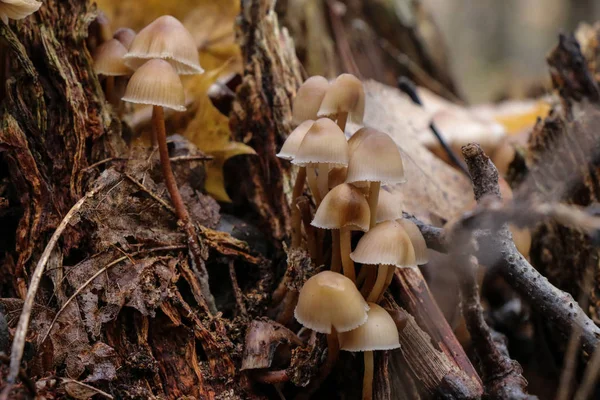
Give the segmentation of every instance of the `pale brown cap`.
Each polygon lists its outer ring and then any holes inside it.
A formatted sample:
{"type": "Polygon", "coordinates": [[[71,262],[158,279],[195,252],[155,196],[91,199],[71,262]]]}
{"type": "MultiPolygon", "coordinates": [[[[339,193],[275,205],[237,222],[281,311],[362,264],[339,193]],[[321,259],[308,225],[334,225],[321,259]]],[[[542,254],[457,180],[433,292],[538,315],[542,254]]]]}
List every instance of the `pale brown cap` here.
{"type": "Polygon", "coordinates": [[[6,24],[8,24],[8,19],[19,20],[23,19],[27,17],[38,10],[42,4],[41,2],[33,0],[2,0],[0,3],[0,19],[6,24]]]}
{"type": "Polygon", "coordinates": [[[367,313],[369,307],[353,282],[348,278],[341,274],[330,271],[323,271],[307,280],[300,292],[295,312],[296,319],[304,326],[320,333],[331,333],[333,327],[339,332],[345,332],[356,328],[367,321],[367,313]]]}
{"type": "Polygon", "coordinates": [[[344,227],[350,228],[354,230],[369,231],[370,215],[369,205],[366,199],[361,192],[349,184],[341,184],[332,189],[323,199],[316,212],[311,225],[321,229],[340,229],[344,227]]]}
{"type": "Polygon", "coordinates": [[[408,235],[410,239],[414,249],[416,261],[416,265],[421,265],[426,264],[429,260],[428,252],[426,242],[420,230],[415,223],[407,219],[401,219],[397,221],[404,229],[408,235]]]}
{"type": "Polygon", "coordinates": [[[185,92],[181,81],[175,70],[167,61],[160,59],[153,59],[142,65],[131,77],[122,100],[133,103],[166,107],[178,111],[185,111],[185,92]]]}
{"type": "Polygon", "coordinates": [[[276,156],[283,159],[288,160],[293,160],[303,139],[308,131],[315,122],[311,120],[305,121],[290,133],[283,145],[280,151],[276,156]]]}
{"type": "Polygon", "coordinates": [[[377,207],[377,216],[376,221],[377,223],[387,221],[395,220],[403,218],[402,209],[402,205],[400,197],[389,192],[383,187],[380,190],[377,207]]]}
{"type": "Polygon", "coordinates": [[[120,28],[114,32],[113,37],[113,38],[118,40],[124,47],[128,49],[135,38],[136,37],[136,33],[133,29],[127,28],[120,28]]]}
{"type": "Polygon", "coordinates": [[[355,249],[350,255],[351,259],[356,262],[364,264],[377,265],[393,265],[397,267],[416,267],[416,262],[415,251],[408,235],[400,223],[396,221],[387,221],[377,225],[364,235],[359,241],[355,249]]]}
{"type": "Polygon", "coordinates": [[[359,181],[380,182],[391,184],[405,182],[403,166],[402,160],[399,149],[393,139],[385,133],[372,129],[363,131],[359,139],[355,139],[349,146],[351,148],[350,157],[348,165],[348,174],[346,182],[350,183],[359,181]]]}
{"type": "Polygon", "coordinates": [[[316,120],[318,111],[322,101],[329,86],[327,79],[321,76],[312,76],[305,81],[300,87],[293,101],[292,114],[292,122],[297,125],[307,120],[316,120]]]}
{"type": "Polygon", "coordinates": [[[139,32],[129,47],[129,51],[125,57],[126,64],[132,68],[137,69],[149,59],[159,58],[169,61],[175,69],[178,74],[184,75],[199,74],[204,72],[199,63],[199,56],[196,44],[191,34],[183,25],[180,21],[169,15],[160,17],[151,23],[139,32]]]}
{"type": "Polygon", "coordinates": [[[123,57],[127,51],[123,44],[116,39],[110,39],[97,48],[94,54],[94,70],[98,75],[111,76],[124,76],[132,74],[133,72],[130,68],[125,65],[123,57]]]}
{"type": "Polygon", "coordinates": [[[315,163],[321,163],[334,164],[334,166],[344,166],[348,164],[348,144],[344,134],[340,129],[335,122],[327,118],[321,118],[313,124],[304,137],[296,153],[296,156],[292,162],[299,165],[305,165],[315,163]]]}
{"type": "Polygon", "coordinates": [[[374,303],[368,303],[369,307],[367,322],[354,330],[345,332],[341,332],[338,336],[341,350],[353,352],[374,351],[379,351],[396,349],[400,347],[398,329],[394,321],[387,311],[380,306],[374,303]]]}
{"type": "Polygon", "coordinates": [[[363,84],[358,78],[350,74],[341,74],[336,80],[331,83],[324,97],[318,112],[318,117],[336,117],[339,112],[347,112],[349,116],[350,121],[357,124],[363,124],[365,105],[365,96],[363,84]]]}

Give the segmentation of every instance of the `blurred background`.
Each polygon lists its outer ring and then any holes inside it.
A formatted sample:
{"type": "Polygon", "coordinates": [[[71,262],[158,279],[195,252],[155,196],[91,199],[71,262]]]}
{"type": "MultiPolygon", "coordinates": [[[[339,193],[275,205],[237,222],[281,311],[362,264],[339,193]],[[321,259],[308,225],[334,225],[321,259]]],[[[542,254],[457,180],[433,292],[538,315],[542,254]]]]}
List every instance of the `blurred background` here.
{"type": "Polygon", "coordinates": [[[510,95],[519,97],[525,95],[524,91],[540,83],[548,84],[545,56],[557,42],[557,35],[561,32],[573,32],[581,22],[593,23],[600,20],[600,1],[592,0],[422,0],[440,29],[447,46],[450,62],[450,67],[455,77],[459,88],[470,102],[488,101],[510,95]]]}

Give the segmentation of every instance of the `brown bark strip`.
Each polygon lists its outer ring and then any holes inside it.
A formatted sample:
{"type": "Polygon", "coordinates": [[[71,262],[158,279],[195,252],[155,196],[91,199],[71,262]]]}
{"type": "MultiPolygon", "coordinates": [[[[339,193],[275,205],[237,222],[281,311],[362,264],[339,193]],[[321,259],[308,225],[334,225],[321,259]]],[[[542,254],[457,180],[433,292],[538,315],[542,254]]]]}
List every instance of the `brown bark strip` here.
{"type": "Polygon", "coordinates": [[[244,63],[244,79],[237,91],[230,122],[233,134],[236,140],[244,141],[256,150],[258,157],[247,159],[238,167],[242,193],[250,202],[264,231],[277,241],[284,239],[290,230],[290,221],[289,196],[292,191],[289,172],[275,155],[292,128],[291,123],[291,105],[294,94],[301,81],[300,67],[295,52],[293,44],[286,31],[280,29],[278,19],[273,9],[275,0],[243,0],[241,13],[238,25],[238,41],[241,47],[244,63]]]}

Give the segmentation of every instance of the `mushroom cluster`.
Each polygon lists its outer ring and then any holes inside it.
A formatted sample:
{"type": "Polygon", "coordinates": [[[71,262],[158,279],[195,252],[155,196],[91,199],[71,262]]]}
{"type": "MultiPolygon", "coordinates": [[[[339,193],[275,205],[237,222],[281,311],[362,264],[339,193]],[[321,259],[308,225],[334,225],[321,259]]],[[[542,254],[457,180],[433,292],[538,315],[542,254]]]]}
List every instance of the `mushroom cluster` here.
{"type": "Polygon", "coordinates": [[[401,153],[394,140],[386,133],[367,127],[360,128],[346,140],[347,120],[362,126],[365,107],[365,95],[362,82],[351,74],[342,74],[331,82],[319,76],[309,78],[299,89],[293,104],[293,123],[297,126],[289,135],[278,156],[299,167],[290,204],[292,212],[292,248],[306,247],[316,266],[325,265],[325,270],[308,279],[300,291],[294,317],[305,327],[327,335],[328,353],[321,375],[328,373],[335,363],[339,350],[364,353],[363,399],[372,399],[373,363],[373,352],[394,349],[400,347],[398,330],[389,313],[379,305],[392,279],[396,268],[414,268],[427,262],[427,248],[418,227],[402,217],[402,208],[399,200],[384,186],[405,182],[401,153]],[[309,220],[297,205],[306,202],[305,189],[313,200],[314,211],[309,220]],[[356,246],[352,248],[353,239],[359,239],[356,246]]]}
{"type": "Polygon", "coordinates": [[[114,94],[115,77],[130,77],[121,100],[131,103],[152,106],[152,120],[153,142],[158,146],[163,176],[178,218],[185,223],[189,220],[189,213],[184,204],[175,181],[170,162],[166,138],[164,108],[181,112],[186,110],[186,98],[180,75],[200,74],[204,72],[199,63],[199,55],[197,47],[191,34],[177,18],[166,15],[156,19],[136,34],[132,29],[122,28],[115,31],[113,37],[100,45],[96,50],[94,56],[94,67],[97,74],[105,77],[105,98],[117,107],[114,94]]]}

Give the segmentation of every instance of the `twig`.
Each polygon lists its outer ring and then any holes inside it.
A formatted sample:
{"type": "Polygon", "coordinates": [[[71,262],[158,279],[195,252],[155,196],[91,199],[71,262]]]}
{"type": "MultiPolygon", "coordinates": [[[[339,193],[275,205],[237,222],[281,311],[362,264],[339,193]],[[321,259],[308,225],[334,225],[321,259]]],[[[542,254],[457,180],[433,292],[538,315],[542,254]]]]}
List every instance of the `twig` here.
{"type": "Polygon", "coordinates": [[[232,286],[237,305],[242,316],[246,317],[247,311],[244,302],[244,297],[238,282],[235,269],[234,260],[229,260],[229,273],[232,284],[232,286]]]}
{"type": "MultiPolygon", "coordinates": [[[[462,162],[443,137],[433,122],[431,122],[429,126],[432,132],[450,159],[459,169],[464,175],[469,176],[469,173],[464,163],[462,162]]],[[[414,83],[406,77],[401,77],[398,81],[398,88],[408,95],[414,103],[422,107],[424,106],[416,90],[414,83]]]]}
{"type": "Polygon", "coordinates": [[[137,180],[129,174],[125,173],[124,176],[127,178],[135,185],[147,194],[153,199],[174,215],[176,215],[175,210],[173,207],[137,180]]]}
{"type": "Polygon", "coordinates": [[[209,161],[214,159],[214,157],[209,155],[184,155],[186,156],[181,156],[171,157],[170,160],[172,162],[180,162],[199,161],[209,161]]]}
{"type": "Polygon", "coordinates": [[[111,400],[115,398],[111,395],[99,389],[87,384],[71,379],[67,379],[63,378],[62,381],[63,384],[74,384],[96,392],[95,394],[97,394],[111,400]]]}
{"type": "Polygon", "coordinates": [[[126,255],[115,260],[100,269],[78,288],[65,302],[56,314],[49,326],[40,343],[41,344],[47,339],[56,321],[73,299],[75,299],[78,294],[99,276],[107,270],[121,262],[129,259],[133,263],[134,261],[130,258],[142,254],[160,251],[184,249],[188,246],[178,245],[173,246],[165,246],[136,252],[130,255],[126,255]]]}
{"type": "Polygon", "coordinates": [[[331,0],[327,0],[326,3],[329,14],[332,29],[338,49],[338,52],[342,61],[343,66],[346,71],[356,76],[360,79],[361,75],[360,70],[357,65],[353,56],[352,51],[345,32],[341,19],[340,11],[336,1],[331,0]]]}
{"type": "Polygon", "coordinates": [[[76,215],[87,200],[95,196],[97,192],[103,189],[105,185],[104,183],[91,190],[74,205],[65,216],[52,236],[40,258],[32,275],[30,285],[16,329],[11,352],[11,359],[9,373],[7,380],[9,384],[13,384],[18,376],[24,349],[26,335],[35,298],[47,262],[58,240],[72,218],[76,215]]]}

